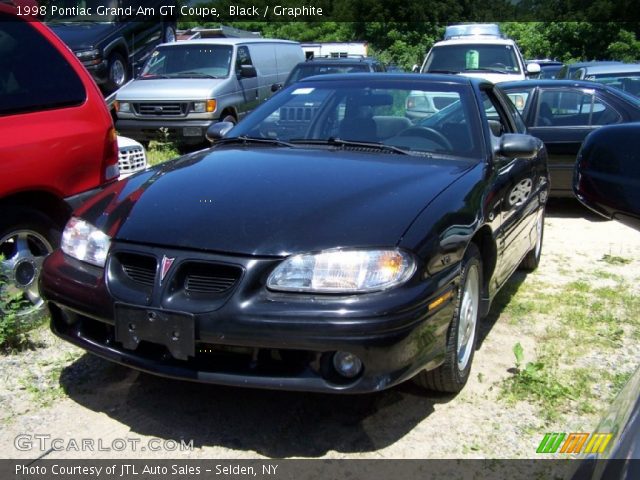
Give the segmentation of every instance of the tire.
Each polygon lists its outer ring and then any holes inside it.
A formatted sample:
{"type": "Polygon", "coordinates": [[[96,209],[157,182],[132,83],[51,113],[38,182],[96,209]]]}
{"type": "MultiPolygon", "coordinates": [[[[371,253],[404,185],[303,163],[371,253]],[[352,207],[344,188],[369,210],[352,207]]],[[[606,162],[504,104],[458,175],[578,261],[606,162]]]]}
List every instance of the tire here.
{"type": "Polygon", "coordinates": [[[108,57],[108,62],[107,73],[108,71],[107,89],[112,92],[118,89],[128,81],[128,67],[127,62],[123,56],[120,53],[114,52],[108,57]]]}
{"type": "Polygon", "coordinates": [[[44,308],[44,302],[40,295],[38,287],[38,281],[43,261],[46,256],[59,246],[61,235],[61,228],[52,220],[37,210],[22,208],[13,209],[10,218],[4,219],[0,225],[0,254],[4,257],[0,264],[0,275],[4,284],[2,288],[4,294],[14,295],[22,293],[24,306],[17,311],[18,315],[28,315],[36,313],[44,308]]]}
{"type": "Polygon", "coordinates": [[[229,122],[234,124],[235,125],[237,124],[237,120],[236,119],[233,115],[229,114],[228,114],[224,116],[224,118],[220,121],[225,122],[229,122]]]}
{"type": "Polygon", "coordinates": [[[536,243],[533,248],[529,251],[523,259],[519,267],[522,270],[528,272],[532,272],[536,270],[540,262],[544,232],[544,218],[545,220],[544,210],[541,210],[538,214],[536,221],[536,229],[538,234],[537,236],[536,243]]]}
{"type": "Polygon", "coordinates": [[[163,24],[163,29],[162,42],[165,43],[175,42],[176,40],[176,31],[174,26],[170,24],[165,24],[164,26],[163,24]]]}
{"type": "Polygon", "coordinates": [[[475,244],[471,243],[468,247],[462,262],[462,269],[454,313],[447,334],[445,360],[440,366],[433,370],[421,372],[413,378],[414,382],[421,387],[429,390],[450,393],[457,393],[462,390],[468,380],[474,355],[478,333],[480,305],[482,286],[482,263],[479,251],[475,244]],[[461,329],[467,333],[460,339],[461,329]]]}

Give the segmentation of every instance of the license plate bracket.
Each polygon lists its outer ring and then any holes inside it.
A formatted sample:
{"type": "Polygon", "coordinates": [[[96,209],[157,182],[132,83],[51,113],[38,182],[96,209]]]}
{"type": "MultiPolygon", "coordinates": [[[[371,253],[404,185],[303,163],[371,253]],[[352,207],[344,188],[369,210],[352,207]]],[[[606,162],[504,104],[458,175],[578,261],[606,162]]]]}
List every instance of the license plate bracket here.
{"type": "Polygon", "coordinates": [[[186,137],[197,137],[202,136],[202,131],[201,127],[183,127],[183,135],[186,137]]]}
{"type": "Polygon", "coordinates": [[[115,339],[127,349],[134,350],[138,347],[141,341],[146,341],[165,346],[174,358],[184,360],[195,356],[195,321],[192,314],[149,308],[143,308],[120,304],[115,304],[115,339]]]}

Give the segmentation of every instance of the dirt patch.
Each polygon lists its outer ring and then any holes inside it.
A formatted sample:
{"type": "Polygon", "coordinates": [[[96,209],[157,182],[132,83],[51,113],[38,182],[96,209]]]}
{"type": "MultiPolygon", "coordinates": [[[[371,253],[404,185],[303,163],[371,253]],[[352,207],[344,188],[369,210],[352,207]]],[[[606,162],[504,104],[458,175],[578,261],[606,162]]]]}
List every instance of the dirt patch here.
{"type": "Polygon", "coordinates": [[[425,394],[409,383],[375,395],[339,396],[229,388],[168,380],[141,373],[100,360],[56,339],[44,327],[33,338],[38,347],[18,354],[0,357],[2,427],[0,446],[2,457],[31,458],[42,455],[48,458],[245,458],[268,457],[385,458],[531,458],[546,431],[591,431],[619,385],[640,361],[639,327],[625,316],[625,298],[636,295],[640,268],[640,234],[618,223],[601,221],[573,202],[554,202],[548,210],[542,261],[537,273],[515,275],[501,294],[483,325],[469,385],[457,396],[425,394]],[[551,420],[541,413],[541,403],[534,398],[511,398],[504,394],[515,365],[513,346],[520,343],[526,362],[553,357],[545,348],[558,348],[557,380],[575,386],[575,378],[589,368],[597,372],[586,388],[588,403],[570,398],[551,420]],[[62,451],[51,450],[51,442],[23,450],[16,447],[15,436],[26,433],[61,438],[62,451]],[[70,440],[94,439],[94,451],[68,450],[70,440]],[[590,314],[609,315],[607,325],[589,323],[590,314]],[[131,440],[121,452],[113,448],[119,439],[131,440]],[[180,441],[194,445],[191,451],[180,451],[180,441]]]}

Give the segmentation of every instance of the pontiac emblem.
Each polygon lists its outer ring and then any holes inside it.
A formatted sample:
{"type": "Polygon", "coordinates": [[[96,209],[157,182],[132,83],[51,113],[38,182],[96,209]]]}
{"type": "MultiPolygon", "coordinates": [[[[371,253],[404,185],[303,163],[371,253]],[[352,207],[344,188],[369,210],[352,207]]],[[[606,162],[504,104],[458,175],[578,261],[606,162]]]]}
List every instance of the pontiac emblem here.
{"type": "Polygon", "coordinates": [[[171,258],[166,256],[164,254],[161,263],[160,282],[161,284],[172,265],[175,259],[176,258],[171,258]]]}

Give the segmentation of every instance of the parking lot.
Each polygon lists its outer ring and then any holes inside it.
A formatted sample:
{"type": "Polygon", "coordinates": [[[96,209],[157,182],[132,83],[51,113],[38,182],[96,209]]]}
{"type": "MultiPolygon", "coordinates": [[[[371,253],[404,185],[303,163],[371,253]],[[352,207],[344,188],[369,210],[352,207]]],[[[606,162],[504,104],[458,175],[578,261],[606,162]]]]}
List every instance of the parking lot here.
{"type": "Polygon", "coordinates": [[[145,374],[103,361],[56,339],[43,327],[36,333],[33,348],[18,354],[0,357],[0,376],[5,387],[0,394],[3,427],[0,437],[0,445],[7,456],[15,458],[126,458],[253,458],[260,457],[393,458],[531,458],[546,431],[592,431],[604,409],[637,365],[640,356],[637,290],[640,255],[640,234],[616,222],[601,221],[573,201],[554,201],[548,208],[542,261],[537,272],[528,275],[516,274],[497,298],[488,318],[484,321],[470,381],[459,396],[426,395],[409,383],[381,393],[361,396],[336,396],[221,387],[169,380],[145,374]],[[517,380],[513,347],[519,342],[526,362],[541,361],[547,390],[538,391],[517,380]],[[16,444],[16,435],[45,435],[42,446],[34,441],[29,449],[16,444]],[[102,443],[76,451],[74,443],[89,438],[102,443]],[[192,450],[181,451],[180,441],[194,445],[192,450]],[[129,439],[121,450],[122,439],[129,439]]]}

